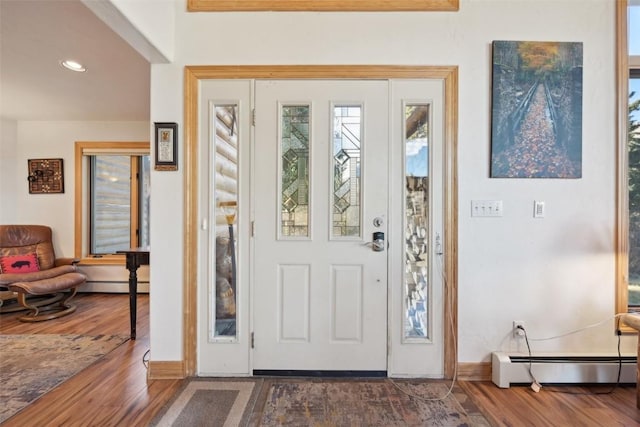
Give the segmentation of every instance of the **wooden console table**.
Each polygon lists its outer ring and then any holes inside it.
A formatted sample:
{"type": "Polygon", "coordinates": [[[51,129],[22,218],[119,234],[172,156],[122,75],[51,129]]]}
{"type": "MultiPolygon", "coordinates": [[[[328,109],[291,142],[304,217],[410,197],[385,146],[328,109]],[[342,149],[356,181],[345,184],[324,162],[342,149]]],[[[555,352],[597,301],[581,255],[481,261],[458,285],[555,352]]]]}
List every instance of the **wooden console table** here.
{"type": "Polygon", "coordinates": [[[129,283],[130,315],[130,338],[135,341],[136,337],[136,325],[137,303],[137,270],[142,265],[149,265],[150,255],[149,247],[140,247],[116,252],[126,255],[126,267],[129,271],[129,283]]]}

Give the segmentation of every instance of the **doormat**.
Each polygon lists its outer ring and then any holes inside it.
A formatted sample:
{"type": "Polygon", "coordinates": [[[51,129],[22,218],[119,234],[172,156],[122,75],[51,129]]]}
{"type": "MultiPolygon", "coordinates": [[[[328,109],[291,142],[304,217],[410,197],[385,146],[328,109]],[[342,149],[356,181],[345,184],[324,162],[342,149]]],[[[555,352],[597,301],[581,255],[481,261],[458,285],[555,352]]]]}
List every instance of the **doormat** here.
{"type": "Polygon", "coordinates": [[[96,361],[128,340],[128,336],[104,335],[93,336],[83,335],[34,334],[28,335],[9,335],[0,335],[0,424],[4,421],[43,395],[96,361]]]}
{"type": "Polygon", "coordinates": [[[469,426],[486,427],[490,425],[475,405],[461,388],[455,385],[449,394],[450,382],[437,380],[369,380],[355,379],[255,378],[196,378],[188,380],[177,394],[156,416],[150,425],[180,427],[200,425],[215,426],[382,426],[386,427],[431,426],[469,426]]]}
{"type": "Polygon", "coordinates": [[[262,379],[243,379],[235,378],[231,379],[217,378],[189,378],[172,399],[161,409],[151,422],[150,426],[160,427],[225,426],[247,426],[263,381],[262,379]]]}

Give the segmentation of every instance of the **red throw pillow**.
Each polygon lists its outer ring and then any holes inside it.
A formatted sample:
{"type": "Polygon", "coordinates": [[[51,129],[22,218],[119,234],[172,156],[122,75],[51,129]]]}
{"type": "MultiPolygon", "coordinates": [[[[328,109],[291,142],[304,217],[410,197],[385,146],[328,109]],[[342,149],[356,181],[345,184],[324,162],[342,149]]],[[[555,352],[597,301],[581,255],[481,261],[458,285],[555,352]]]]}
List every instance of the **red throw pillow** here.
{"type": "Polygon", "coordinates": [[[40,271],[40,269],[36,253],[28,253],[30,254],[18,255],[13,255],[0,257],[0,268],[2,273],[23,273],[40,271]]]}

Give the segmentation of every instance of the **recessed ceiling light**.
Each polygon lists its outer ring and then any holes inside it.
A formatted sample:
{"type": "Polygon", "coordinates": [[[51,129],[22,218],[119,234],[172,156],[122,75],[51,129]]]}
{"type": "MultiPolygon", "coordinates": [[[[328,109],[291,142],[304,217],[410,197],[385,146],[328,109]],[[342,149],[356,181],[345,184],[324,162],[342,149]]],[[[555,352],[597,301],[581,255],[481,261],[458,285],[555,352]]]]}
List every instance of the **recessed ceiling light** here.
{"type": "Polygon", "coordinates": [[[63,60],[59,62],[62,66],[70,70],[78,72],[85,72],[86,68],[81,64],[76,61],[70,60],[63,60]]]}

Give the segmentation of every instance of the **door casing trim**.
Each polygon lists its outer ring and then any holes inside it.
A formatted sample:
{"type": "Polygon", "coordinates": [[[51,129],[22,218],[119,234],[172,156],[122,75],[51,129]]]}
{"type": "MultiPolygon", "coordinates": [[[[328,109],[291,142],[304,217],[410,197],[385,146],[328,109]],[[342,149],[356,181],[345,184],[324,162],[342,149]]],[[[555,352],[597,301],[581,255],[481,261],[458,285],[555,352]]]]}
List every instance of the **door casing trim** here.
{"type": "Polygon", "coordinates": [[[457,148],[458,66],[343,65],[269,65],[237,66],[186,66],[184,77],[184,184],[184,223],[183,304],[183,364],[185,377],[195,375],[197,367],[197,324],[198,218],[198,169],[199,89],[201,80],[222,79],[357,79],[361,80],[378,79],[443,79],[445,95],[444,152],[444,203],[444,242],[445,246],[444,265],[446,281],[444,292],[444,377],[450,379],[455,376],[457,364],[457,335],[458,324],[457,307],[458,303],[457,290],[457,148]]]}

